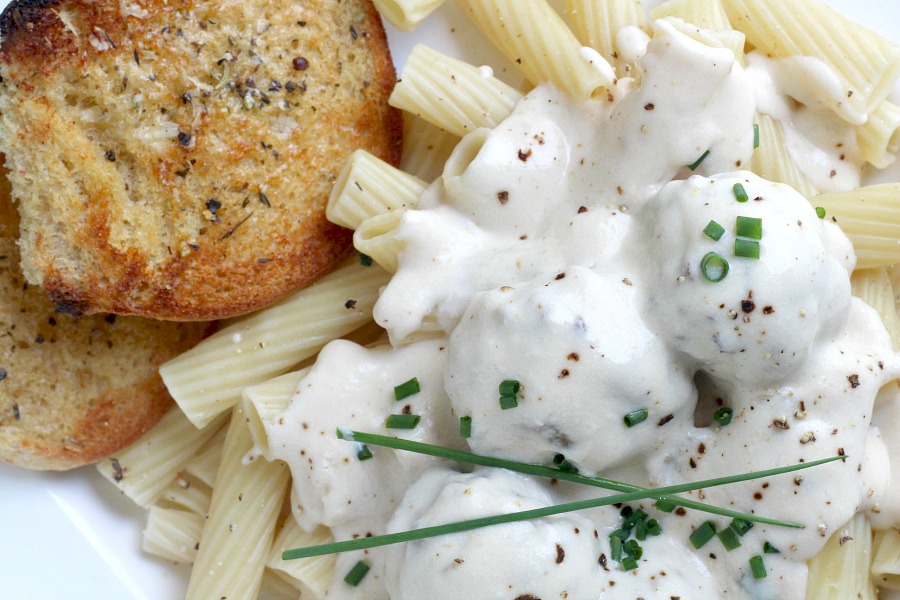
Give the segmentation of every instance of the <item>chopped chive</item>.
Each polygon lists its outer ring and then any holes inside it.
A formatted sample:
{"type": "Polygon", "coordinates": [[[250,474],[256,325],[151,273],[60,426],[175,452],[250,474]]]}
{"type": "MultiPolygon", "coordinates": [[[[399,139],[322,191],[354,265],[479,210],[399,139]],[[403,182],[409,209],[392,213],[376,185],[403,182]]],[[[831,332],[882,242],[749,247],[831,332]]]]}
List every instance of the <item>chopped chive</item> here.
{"type": "Polygon", "coordinates": [[[611,558],[615,561],[620,562],[623,557],[623,542],[621,537],[615,534],[620,530],[615,530],[617,531],[610,535],[610,550],[611,558]]]}
{"type": "Polygon", "coordinates": [[[687,167],[692,171],[696,170],[700,165],[706,158],[710,153],[710,151],[708,148],[696,161],[687,167]]]}
{"type": "Polygon", "coordinates": [[[670,513],[674,511],[677,505],[676,504],[666,500],[658,500],[655,504],[657,509],[663,512],[670,513]]]}
{"type": "Polygon", "coordinates": [[[769,542],[767,540],[763,545],[763,552],[767,554],[776,554],[780,553],[780,550],[769,542]]]}
{"type": "Polygon", "coordinates": [[[733,185],[733,193],[737,201],[742,203],[749,201],[749,196],[741,183],[737,183],[733,185]]]}
{"type": "Polygon", "coordinates": [[[816,215],[821,219],[824,219],[826,215],[826,211],[824,207],[819,206],[815,208],[816,215]]]}
{"type": "Polygon", "coordinates": [[[501,410],[506,410],[518,407],[516,395],[500,395],[499,402],[501,410]]]}
{"type": "Polygon", "coordinates": [[[420,385],[416,377],[414,377],[409,380],[401,384],[394,387],[394,395],[396,400],[400,401],[421,391],[420,385]]]}
{"type": "Polygon", "coordinates": [[[421,418],[419,415],[405,414],[392,414],[387,417],[385,424],[385,427],[389,429],[414,429],[418,424],[421,418]]]}
{"type": "Polygon", "coordinates": [[[515,395],[519,392],[521,384],[518,380],[504,380],[498,385],[499,393],[502,396],[515,395]]]}
{"type": "Polygon", "coordinates": [[[762,558],[759,554],[749,559],[750,568],[754,578],[759,579],[765,578],[767,576],[767,572],[762,558]]]}
{"type": "Polygon", "coordinates": [[[760,255],[759,242],[752,240],[748,240],[737,238],[734,243],[734,252],[735,256],[747,258],[758,259],[760,255]]]}
{"type": "Polygon", "coordinates": [[[729,526],[740,536],[744,536],[753,526],[752,522],[742,519],[734,519],[729,526]]]}
{"type": "Polygon", "coordinates": [[[735,530],[729,526],[722,529],[716,534],[728,552],[741,546],[741,543],[735,530]]]}
{"type": "Polygon", "coordinates": [[[472,417],[470,416],[462,416],[459,421],[459,433],[460,437],[467,439],[471,437],[472,417]]]}
{"type": "Polygon", "coordinates": [[[367,460],[373,457],[373,454],[369,448],[364,444],[360,444],[360,445],[357,451],[357,458],[361,461],[367,460]]]}
{"type": "Polygon", "coordinates": [[[559,469],[566,472],[577,473],[578,471],[577,467],[570,463],[563,454],[556,454],[553,459],[553,464],[559,469]]]}
{"type": "Polygon", "coordinates": [[[703,233],[712,239],[718,241],[724,233],[725,229],[720,224],[711,219],[704,229],[703,233]]]}
{"type": "Polygon", "coordinates": [[[648,410],[645,408],[639,408],[624,415],[623,420],[626,426],[630,428],[644,421],[648,418],[648,410]]]}
{"type": "MultiPolygon", "coordinates": [[[[838,460],[845,460],[847,455],[839,456],[766,470],[658,488],[651,490],[639,488],[635,491],[529,510],[479,518],[418,529],[287,550],[282,553],[282,560],[290,560],[372,548],[471,530],[494,525],[547,517],[553,515],[652,498],[666,497],[672,494],[778,475],[810,468],[838,460]]],[[[532,465],[524,465],[520,472],[542,475],[548,471],[553,474],[546,476],[598,485],[595,479],[573,474],[564,474],[554,469],[532,465]]],[[[351,436],[372,443],[376,439],[387,439],[394,445],[380,444],[398,449],[428,446],[430,445],[354,431],[351,436]]],[[[487,466],[516,465],[511,461],[485,457],[441,447],[443,457],[467,455],[482,459],[487,466]]],[[[774,521],[753,516],[746,516],[745,518],[802,529],[802,525],[774,521]]],[[[707,507],[722,514],[726,509],[707,507]]],[[[637,487],[627,484],[617,483],[627,489],[637,487]]],[[[678,498],[678,502],[684,504],[692,501],[678,498]]]]}
{"type": "Polygon", "coordinates": [[[760,142],[759,125],[757,124],[753,124],[753,147],[754,149],[759,147],[760,142]]]}
{"type": "Polygon", "coordinates": [[[701,259],[700,266],[701,273],[706,280],[712,283],[716,283],[722,281],[726,276],[729,270],[729,264],[726,259],[717,253],[713,252],[709,252],[701,259]]]}
{"type": "Polygon", "coordinates": [[[637,560],[633,557],[630,556],[623,559],[621,563],[623,570],[628,571],[634,570],[638,568],[637,560]]]}
{"type": "Polygon", "coordinates": [[[373,265],[373,261],[372,257],[368,255],[363,253],[359,253],[359,261],[360,265],[365,267],[369,267],[373,265]]]}
{"type": "Polygon", "coordinates": [[[689,539],[692,546],[696,549],[700,549],[716,535],[716,529],[714,523],[711,521],[706,521],[698,527],[690,534],[689,539]]]}
{"type": "Polygon", "coordinates": [[[639,559],[642,557],[643,549],[639,544],[637,540],[632,539],[625,542],[623,549],[626,555],[635,559],[639,559]]]}
{"type": "Polygon", "coordinates": [[[720,407],[713,415],[713,419],[718,425],[722,426],[726,426],[730,424],[732,420],[733,414],[733,409],[730,407],[720,407]]]}
{"type": "Polygon", "coordinates": [[[652,536],[657,536],[661,535],[662,531],[661,524],[655,519],[648,519],[646,522],[647,535],[652,536]]]}
{"type": "Polygon", "coordinates": [[[359,584],[369,571],[370,567],[366,562],[359,560],[347,574],[344,579],[347,584],[354,587],[358,586],[359,584]]]}
{"type": "Polygon", "coordinates": [[[747,217],[743,216],[737,216],[736,221],[736,230],[735,232],[737,236],[759,240],[762,236],[762,220],[758,218],[747,217]]]}

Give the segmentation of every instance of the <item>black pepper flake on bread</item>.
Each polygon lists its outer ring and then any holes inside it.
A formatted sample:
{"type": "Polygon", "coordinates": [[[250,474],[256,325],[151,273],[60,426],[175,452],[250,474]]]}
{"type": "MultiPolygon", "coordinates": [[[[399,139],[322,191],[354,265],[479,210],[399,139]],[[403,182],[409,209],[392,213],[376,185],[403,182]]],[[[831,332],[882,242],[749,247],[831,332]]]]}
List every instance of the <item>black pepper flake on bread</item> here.
{"type": "Polygon", "coordinates": [[[213,320],[263,308],[311,281],[351,251],[351,233],[327,222],[323,214],[329,191],[347,155],[360,147],[395,165],[399,158],[400,114],[386,104],[396,78],[380,18],[369,0],[283,2],[276,0],[13,0],[0,19],[0,110],[4,134],[1,138],[20,215],[21,266],[28,282],[42,286],[65,314],[115,313],[175,320],[213,320]],[[222,203],[212,216],[196,207],[211,197],[222,203]]]}
{"type": "Polygon", "coordinates": [[[0,460],[27,468],[61,470],[92,463],[133,442],[174,406],[157,371],[162,363],[193,346],[205,334],[208,324],[155,321],[136,317],[94,316],[76,317],[57,310],[57,306],[36,286],[25,287],[18,266],[18,214],[10,199],[6,173],[0,173],[0,253],[9,258],[0,262],[0,410],[0,460]]]}

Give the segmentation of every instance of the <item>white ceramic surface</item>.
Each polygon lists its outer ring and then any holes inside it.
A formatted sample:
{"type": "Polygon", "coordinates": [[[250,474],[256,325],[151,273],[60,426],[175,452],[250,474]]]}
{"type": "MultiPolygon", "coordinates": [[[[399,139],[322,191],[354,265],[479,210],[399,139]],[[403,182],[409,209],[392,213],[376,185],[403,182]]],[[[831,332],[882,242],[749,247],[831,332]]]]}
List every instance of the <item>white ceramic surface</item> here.
{"type": "MultiPolygon", "coordinates": [[[[145,514],[115,490],[90,467],[64,473],[30,472],[0,464],[0,600],[166,600],[183,597],[186,584],[186,570],[144,554],[140,551],[140,533],[144,525],[145,514]]],[[[450,2],[413,32],[403,33],[389,29],[392,51],[399,70],[414,44],[423,42],[475,64],[491,64],[498,76],[503,77],[505,61],[479,36],[474,35],[465,18],[450,2]]],[[[828,0],[836,8],[900,43],[900,3],[896,0],[828,0]]],[[[900,175],[900,168],[894,168],[890,177],[896,180],[900,175]]],[[[0,7],[5,6],[9,0],[0,0],[0,7]]]]}

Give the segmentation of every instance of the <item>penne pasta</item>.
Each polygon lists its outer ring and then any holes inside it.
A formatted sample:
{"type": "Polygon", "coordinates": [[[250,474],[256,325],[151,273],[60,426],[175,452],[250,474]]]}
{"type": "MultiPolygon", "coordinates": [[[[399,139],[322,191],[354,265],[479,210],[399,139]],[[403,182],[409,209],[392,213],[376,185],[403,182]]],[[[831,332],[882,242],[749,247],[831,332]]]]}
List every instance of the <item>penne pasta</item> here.
{"type": "Polygon", "coordinates": [[[426,186],[425,182],[394,167],[364,150],[356,150],[346,161],[335,183],[326,208],[326,216],[331,222],[354,230],[368,218],[398,209],[415,207],[426,186]]]}
{"type": "Polygon", "coordinates": [[[601,94],[605,97],[613,87],[614,74],[611,66],[598,54],[584,54],[582,45],[559,16],[545,0],[500,0],[489,3],[477,0],[459,0],[459,4],[485,36],[496,44],[508,59],[514,63],[533,85],[547,80],[577,99],[584,99],[601,94]]]}
{"type": "Polygon", "coordinates": [[[723,6],[733,26],[746,34],[748,42],[760,50],[774,57],[807,56],[818,58],[834,69],[843,83],[845,100],[832,108],[850,123],[863,124],[868,113],[884,100],[900,73],[900,49],[877,34],[846,18],[830,7],[814,0],[798,0],[788,3],[781,0],[722,0],[723,6]]]}
{"type": "Polygon", "coordinates": [[[281,461],[271,463],[260,458],[244,463],[244,457],[252,447],[252,441],[241,406],[234,408],[224,445],[222,459],[217,475],[209,514],[204,524],[186,596],[188,599],[229,598],[253,598],[258,592],[273,538],[275,527],[290,478],[289,469],[281,461]]]}
{"type": "Polygon", "coordinates": [[[417,45],[409,57],[400,78],[389,100],[390,104],[423,119],[444,130],[460,137],[480,127],[494,127],[509,114],[522,94],[493,76],[489,68],[485,67],[480,68],[442,54],[423,45],[417,45]]]}
{"type": "Polygon", "coordinates": [[[857,268],[862,269],[890,265],[900,261],[900,203],[896,202],[900,194],[900,183],[886,183],[861,188],[845,192],[835,192],[818,195],[810,202],[825,209],[827,216],[837,222],[853,243],[857,258],[857,268]]]}
{"type": "Polygon", "coordinates": [[[832,535],[819,554],[809,561],[809,581],[806,594],[807,600],[845,600],[851,598],[862,600],[877,600],[877,593],[869,575],[869,567],[872,556],[872,537],[871,528],[865,516],[857,513],[847,524],[832,535]]]}
{"type": "Polygon", "coordinates": [[[312,356],[328,342],[352,331],[369,321],[378,291],[388,280],[388,274],[380,268],[360,266],[358,257],[346,260],[341,267],[313,284],[274,306],[249,316],[221,330],[192,349],[162,366],[160,372],[171,394],[190,420],[201,428],[240,401],[242,389],[284,373],[312,356]]]}
{"type": "Polygon", "coordinates": [[[811,198],[817,194],[815,187],[811,181],[800,169],[787,148],[783,126],[769,115],[757,113],[757,124],[759,136],[759,145],[755,150],[748,166],[750,170],[768,180],[786,183],[806,197],[811,198]]]}
{"type": "Polygon", "coordinates": [[[372,0],[375,6],[381,14],[385,18],[393,25],[402,31],[410,31],[442,4],[444,0],[372,0]]]}
{"type": "Polygon", "coordinates": [[[227,414],[212,420],[204,430],[197,429],[179,409],[173,409],[149,432],[129,447],[99,462],[97,466],[100,473],[140,506],[148,507],[158,499],[168,485],[175,480],[178,474],[204,444],[215,435],[227,420],[227,414]]]}
{"type": "Polygon", "coordinates": [[[900,591],[900,530],[892,529],[876,532],[874,536],[873,559],[871,567],[871,573],[877,585],[881,588],[888,590],[900,591]]]}

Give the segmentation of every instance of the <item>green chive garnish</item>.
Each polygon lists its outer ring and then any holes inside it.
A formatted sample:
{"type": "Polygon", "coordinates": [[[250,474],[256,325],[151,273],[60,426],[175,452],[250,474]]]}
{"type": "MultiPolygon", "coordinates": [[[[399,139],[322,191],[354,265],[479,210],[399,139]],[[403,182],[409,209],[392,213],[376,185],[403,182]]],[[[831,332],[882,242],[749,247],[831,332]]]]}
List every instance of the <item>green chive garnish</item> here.
{"type": "Polygon", "coordinates": [[[739,536],[743,536],[753,527],[753,523],[749,521],[742,519],[734,519],[731,523],[729,527],[735,531],[739,536]]]}
{"type": "Polygon", "coordinates": [[[729,526],[717,532],[717,535],[725,548],[729,551],[733,550],[741,546],[741,543],[736,532],[729,526]]]}
{"type": "Polygon", "coordinates": [[[711,521],[706,521],[692,532],[689,537],[689,541],[695,549],[700,549],[716,535],[716,531],[715,524],[711,521]]]}
{"type": "Polygon", "coordinates": [[[701,259],[700,266],[701,273],[706,280],[710,282],[715,283],[722,281],[726,276],[729,270],[729,264],[726,259],[717,253],[713,252],[709,252],[701,259]]]}
{"type": "Polygon", "coordinates": [[[471,437],[472,417],[470,416],[462,416],[459,421],[459,433],[460,437],[467,439],[471,437]]]}
{"type": "Polygon", "coordinates": [[[815,208],[816,215],[821,219],[824,219],[826,215],[826,211],[824,207],[819,206],[815,208]]]}
{"type": "Polygon", "coordinates": [[[733,409],[729,407],[721,407],[713,414],[713,419],[718,425],[722,426],[726,426],[730,424],[732,420],[733,414],[733,409]]]}
{"type": "Polygon", "coordinates": [[[767,554],[776,554],[780,553],[780,550],[769,542],[767,540],[763,545],[763,552],[767,554]]]}
{"type": "Polygon", "coordinates": [[[637,561],[634,557],[628,556],[621,561],[621,563],[623,570],[628,571],[636,569],[638,566],[637,561]]]}
{"type": "Polygon", "coordinates": [[[613,560],[617,562],[621,562],[623,555],[623,541],[621,537],[618,533],[621,530],[615,530],[610,536],[610,553],[613,560]]]}
{"type": "Polygon", "coordinates": [[[755,259],[759,259],[760,253],[759,246],[759,242],[752,240],[747,240],[736,237],[734,245],[734,252],[735,256],[755,259]]]}
{"type": "Polygon", "coordinates": [[[394,387],[394,395],[396,400],[400,401],[421,391],[419,382],[415,376],[409,380],[399,385],[394,387]]]}
{"type": "Polygon", "coordinates": [[[385,424],[385,427],[389,429],[414,429],[418,424],[421,418],[419,415],[405,414],[392,414],[387,417],[385,424]]]}
{"type": "Polygon", "coordinates": [[[645,408],[639,408],[624,415],[623,420],[626,426],[630,428],[644,421],[648,418],[648,410],[645,408]]]}
{"type": "Polygon", "coordinates": [[[705,159],[711,152],[708,148],[696,161],[687,167],[692,171],[696,170],[705,159]]]}
{"type": "Polygon", "coordinates": [[[361,444],[357,451],[357,458],[361,461],[367,460],[373,457],[373,454],[367,445],[361,444]]]}
{"type": "Polygon", "coordinates": [[[733,193],[737,201],[742,203],[748,201],[749,197],[742,184],[737,182],[733,187],[733,193]]]}
{"type": "Polygon", "coordinates": [[[759,124],[753,124],[753,148],[755,149],[759,147],[760,140],[759,131],[759,124]]]}
{"type": "MultiPolygon", "coordinates": [[[[289,560],[365,549],[471,530],[487,526],[539,518],[576,511],[651,498],[657,499],[679,493],[755,479],[764,478],[809,468],[837,460],[846,460],[846,455],[772,469],[648,490],[640,488],[636,491],[524,511],[491,516],[390,534],[359,538],[315,546],[288,550],[282,553],[282,560],[289,560]]],[[[592,481],[591,485],[598,485],[594,479],[534,465],[523,465],[543,476],[548,471],[552,473],[551,477],[576,481],[592,481]]],[[[380,438],[402,442],[410,441],[347,430],[339,429],[337,434],[344,439],[352,439],[376,445],[373,440],[380,438]]],[[[508,467],[513,462],[486,457],[478,457],[483,460],[491,462],[490,466],[508,467]]],[[[448,454],[478,456],[446,448],[436,447],[447,453],[439,455],[449,458],[448,454]]],[[[400,444],[388,447],[406,449],[416,446],[429,446],[415,442],[410,445],[400,444]]],[[[746,514],[743,518],[764,522],[761,518],[746,514]]],[[[800,524],[773,523],[796,528],[803,528],[800,524]]],[[[679,504],[687,505],[687,500],[675,498],[679,504]]],[[[637,487],[617,482],[618,486],[637,487]]],[[[720,511],[727,510],[708,507],[720,511]]]]}
{"type": "Polygon", "coordinates": [[[372,257],[368,255],[363,253],[359,253],[359,261],[360,265],[365,267],[369,267],[373,265],[373,261],[372,257]]]}
{"type": "Polygon", "coordinates": [[[553,463],[556,467],[562,471],[575,473],[579,472],[577,468],[569,462],[563,454],[556,454],[553,459],[553,463]]]}
{"type": "Polygon", "coordinates": [[[725,228],[715,221],[711,219],[704,229],[703,233],[712,239],[718,241],[725,232],[725,228]]]}
{"type": "Polygon", "coordinates": [[[767,576],[767,572],[761,556],[757,554],[749,559],[750,568],[754,578],[759,579],[765,578],[767,576]]]}
{"type": "Polygon", "coordinates": [[[348,585],[355,587],[359,585],[359,584],[368,572],[370,567],[365,561],[358,561],[345,577],[344,580],[348,585]]]}
{"type": "Polygon", "coordinates": [[[676,504],[666,500],[660,500],[655,503],[657,509],[663,512],[670,513],[674,511],[677,505],[676,504]]]}
{"type": "Polygon", "coordinates": [[[498,389],[501,396],[508,395],[514,395],[518,394],[521,385],[518,380],[504,380],[499,384],[498,389]]]}
{"type": "Polygon", "coordinates": [[[501,395],[499,399],[500,408],[503,410],[511,409],[517,407],[517,400],[516,396],[512,395],[501,395]]]}
{"type": "Polygon", "coordinates": [[[757,240],[761,239],[762,233],[762,219],[742,216],[737,216],[736,221],[736,227],[735,234],[738,236],[757,240]]]}

